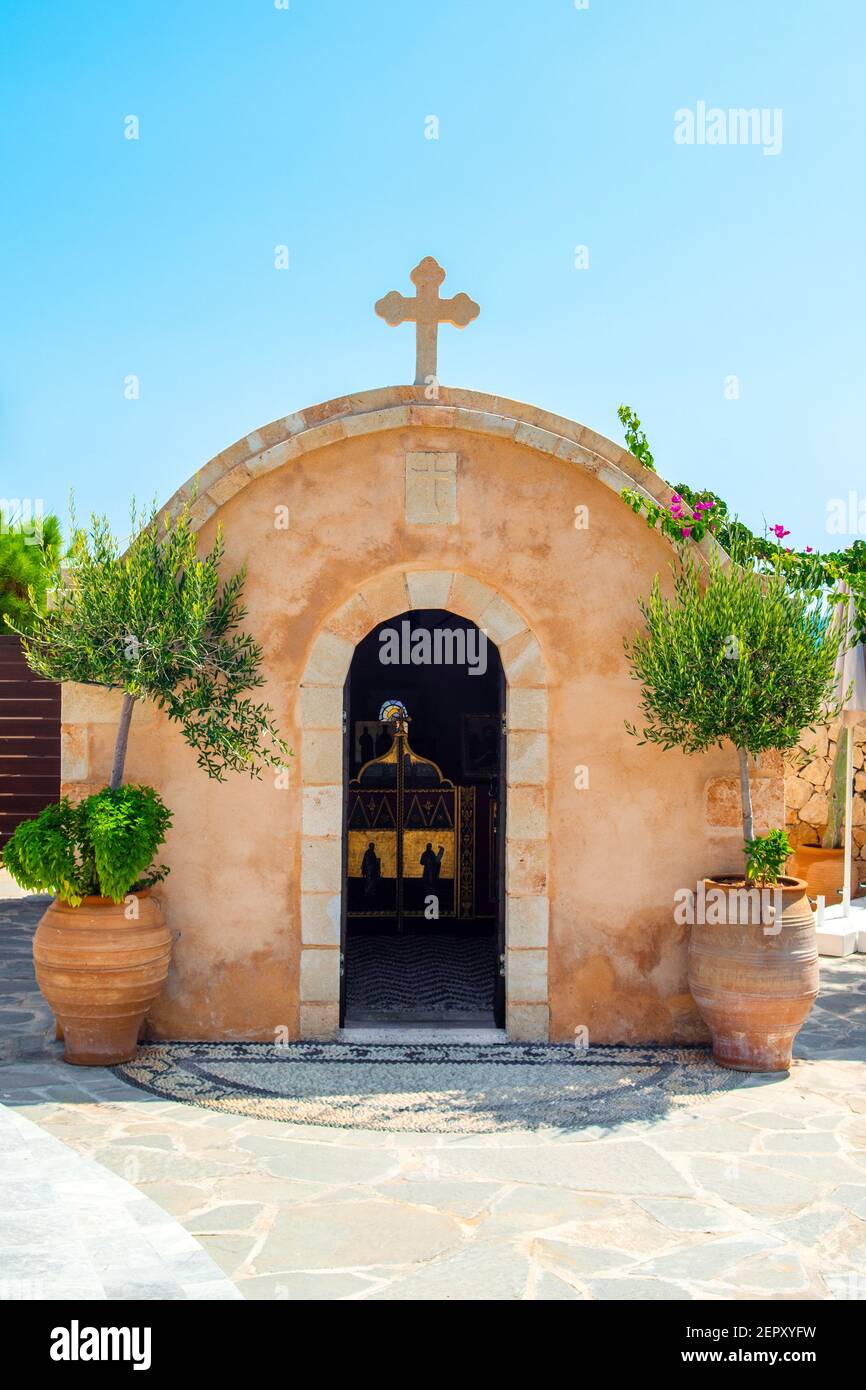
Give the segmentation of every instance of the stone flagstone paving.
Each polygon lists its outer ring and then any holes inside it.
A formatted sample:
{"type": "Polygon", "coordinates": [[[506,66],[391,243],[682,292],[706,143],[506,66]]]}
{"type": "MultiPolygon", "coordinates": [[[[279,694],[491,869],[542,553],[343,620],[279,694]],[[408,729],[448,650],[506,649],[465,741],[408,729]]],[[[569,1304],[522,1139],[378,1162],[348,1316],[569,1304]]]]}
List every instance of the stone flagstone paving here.
{"type": "Polygon", "coordinates": [[[0,1299],[157,1299],[236,1300],[242,1297],[235,1286],[220,1270],[189,1231],[129,1182],[74,1150],[14,1110],[0,1104],[0,1299]]]}
{"type": "Polygon", "coordinates": [[[180,1222],[247,1298],[410,1299],[863,1299],[866,1295],[866,957],[822,961],[822,997],[796,1048],[798,1059],[790,1077],[749,1077],[740,1089],[662,1119],[568,1132],[448,1136],[317,1129],[214,1114],[148,1097],[106,1071],[66,1067],[33,979],[29,940],[46,900],[0,901],[0,1099],[69,1147],[120,1176],[180,1222]]]}

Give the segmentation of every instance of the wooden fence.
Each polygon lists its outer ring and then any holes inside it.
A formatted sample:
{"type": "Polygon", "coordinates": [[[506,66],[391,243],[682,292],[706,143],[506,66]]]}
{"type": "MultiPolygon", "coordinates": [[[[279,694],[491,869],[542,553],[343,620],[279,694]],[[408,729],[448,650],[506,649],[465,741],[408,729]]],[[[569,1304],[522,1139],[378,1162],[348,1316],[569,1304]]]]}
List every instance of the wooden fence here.
{"type": "Polygon", "coordinates": [[[60,796],[60,746],[61,686],[38,677],[25,663],[18,637],[13,634],[0,634],[0,849],[20,822],[29,818],[60,796]]]}

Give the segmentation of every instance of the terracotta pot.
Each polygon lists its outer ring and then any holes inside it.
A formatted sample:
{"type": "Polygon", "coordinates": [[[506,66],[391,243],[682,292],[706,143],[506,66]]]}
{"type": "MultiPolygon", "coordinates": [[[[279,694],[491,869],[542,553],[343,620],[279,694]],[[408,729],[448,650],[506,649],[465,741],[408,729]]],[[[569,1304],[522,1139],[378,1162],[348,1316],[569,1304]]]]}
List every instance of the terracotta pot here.
{"type": "Polygon", "coordinates": [[[138,916],[127,919],[128,902],[117,904],[102,897],[86,897],[77,908],[56,898],[41,919],[34,938],[33,951],[38,986],[54,1013],[65,1040],[65,1061],[76,1065],[107,1066],[130,1060],[135,1054],[139,1034],[144,1018],[167,978],[172,940],[158,904],[147,889],[129,896],[138,899],[138,916]]]}
{"type": "Polygon", "coordinates": [[[704,880],[705,891],[723,890],[725,925],[697,924],[691,927],[689,950],[689,986],[699,1012],[712,1034],[714,1058],[720,1065],[739,1070],[763,1072],[784,1071],[790,1067],[793,1039],[808,1016],[818,992],[818,953],[814,920],[803,879],[784,878],[778,886],[778,900],[774,889],[768,890],[770,905],[781,909],[775,920],[770,913],[744,912],[744,899],[734,897],[737,890],[732,879],[704,880]]]}
{"type": "Polygon", "coordinates": [[[829,849],[818,847],[799,846],[796,851],[793,867],[794,872],[806,880],[808,897],[815,898],[820,895],[824,895],[826,907],[841,902],[844,880],[844,852],[843,848],[829,849]]]}

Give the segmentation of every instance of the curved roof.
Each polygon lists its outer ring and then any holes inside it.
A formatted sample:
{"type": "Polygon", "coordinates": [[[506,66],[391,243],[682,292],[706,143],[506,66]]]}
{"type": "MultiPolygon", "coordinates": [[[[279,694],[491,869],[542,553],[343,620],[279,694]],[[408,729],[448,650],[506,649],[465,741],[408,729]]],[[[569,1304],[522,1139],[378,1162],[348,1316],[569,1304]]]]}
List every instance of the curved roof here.
{"type": "Polygon", "coordinates": [[[161,512],[172,516],[191,500],[191,517],[196,530],[253,479],[310,452],[349,437],[414,426],[462,430],[513,441],[584,469],[618,494],[624,487],[634,485],[664,505],[671,499],[671,488],[656,474],[646,469],[623,447],[572,420],[523,403],[490,394],[450,387],[440,387],[438,400],[427,400],[424,386],[396,386],[343,396],[279,419],[246,436],[212,459],[175,493],[161,512]]]}

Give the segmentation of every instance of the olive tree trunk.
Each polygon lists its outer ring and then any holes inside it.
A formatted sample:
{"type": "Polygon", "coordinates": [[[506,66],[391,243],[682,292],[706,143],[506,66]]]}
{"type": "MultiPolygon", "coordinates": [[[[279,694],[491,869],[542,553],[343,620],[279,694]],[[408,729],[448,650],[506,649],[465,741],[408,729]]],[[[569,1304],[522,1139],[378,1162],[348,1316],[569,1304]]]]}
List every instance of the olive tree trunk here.
{"type": "Polygon", "coordinates": [[[124,693],[115,745],[113,762],[109,785],[110,789],[117,789],[121,784],[123,776],[131,720],[136,697],[124,693]]]}
{"type": "Polygon", "coordinates": [[[748,754],[746,749],[738,747],[737,751],[739,763],[741,801],[743,821],[744,838],[748,842],[754,838],[752,799],[748,766],[748,754]]]}

